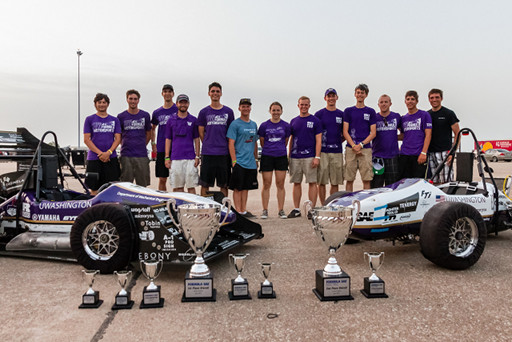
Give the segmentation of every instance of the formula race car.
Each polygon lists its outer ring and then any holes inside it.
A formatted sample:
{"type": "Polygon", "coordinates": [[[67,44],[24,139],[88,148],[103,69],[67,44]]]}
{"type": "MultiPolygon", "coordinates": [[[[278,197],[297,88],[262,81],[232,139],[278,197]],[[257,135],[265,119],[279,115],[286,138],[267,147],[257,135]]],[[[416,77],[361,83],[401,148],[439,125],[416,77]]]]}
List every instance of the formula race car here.
{"type": "MultiPolygon", "coordinates": [[[[0,176],[0,196],[4,197],[0,206],[0,254],[26,256],[77,261],[86,268],[108,273],[125,268],[131,261],[157,259],[172,264],[193,262],[195,255],[182,235],[174,225],[166,208],[166,202],[171,198],[175,199],[177,205],[188,203],[217,203],[214,199],[185,193],[171,193],[148,189],[129,183],[110,183],[100,187],[98,195],[92,196],[79,175],[68,160],[63,150],[58,147],[57,138],[54,132],[45,132],[36,149],[27,154],[26,146],[17,150],[25,142],[22,135],[10,132],[16,136],[14,140],[8,140],[11,144],[8,156],[0,156],[0,160],[17,161],[19,170],[0,176]],[[83,193],[64,188],[66,175],[62,166],[67,166],[71,174],[83,187],[83,193]],[[48,134],[54,136],[54,147],[50,147],[42,142],[48,134]]],[[[221,212],[222,221],[226,215],[227,219],[204,254],[204,259],[208,260],[254,239],[263,237],[260,225],[245,218],[233,210],[221,212]]],[[[219,201],[219,193],[213,193],[212,197],[219,201]]]]}
{"type": "MultiPolygon", "coordinates": [[[[505,178],[501,187],[497,187],[497,180],[492,176],[493,171],[488,164],[477,146],[477,168],[481,181],[472,182],[473,158],[472,152],[467,159],[467,165],[457,164],[457,181],[435,186],[431,182],[421,179],[404,179],[385,187],[354,192],[338,192],[327,199],[326,204],[330,206],[347,206],[352,204],[353,200],[360,200],[361,207],[357,221],[352,230],[350,238],[357,240],[376,240],[380,239],[410,241],[419,239],[421,251],[426,258],[439,266],[455,270],[465,269],[476,263],[484,251],[487,235],[512,228],[512,203],[510,192],[511,184],[510,177],[505,178]]],[[[476,142],[476,137],[470,129],[465,128],[456,136],[457,142],[443,162],[432,174],[432,179],[440,172],[446,163],[449,156],[455,157],[455,151],[462,134],[471,134],[476,142]]]]}

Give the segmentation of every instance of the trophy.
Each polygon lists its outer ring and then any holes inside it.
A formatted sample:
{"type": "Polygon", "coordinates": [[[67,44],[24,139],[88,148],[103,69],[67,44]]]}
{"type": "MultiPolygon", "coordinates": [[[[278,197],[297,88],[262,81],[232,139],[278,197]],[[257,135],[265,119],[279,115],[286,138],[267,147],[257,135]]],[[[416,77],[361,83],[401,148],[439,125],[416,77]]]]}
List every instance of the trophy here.
{"type": "Polygon", "coordinates": [[[80,309],[89,308],[96,308],[100,307],[104,300],[99,299],[99,291],[95,291],[92,287],[94,282],[95,275],[100,272],[97,270],[82,270],[82,275],[89,287],[85,294],[83,294],[82,299],[82,303],[79,307],[80,309]]]}
{"type": "Polygon", "coordinates": [[[140,260],[140,267],[143,274],[150,281],[149,285],[144,287],[143,292],[143,298],[140,307],[141,309],[152,308],[160,308],[164,306],[164,298],[161,298],[160,292],[161,288],[159,284],[157,287],[154,283],[154,279],[156,279],[162,270],[163,264],[161,260],[140,260]]]}
{"type": "Polygon", "coordinates": [[[365,252],[364,257],[365,261],[369,263],[369,266],[372,272],[372,276],[364,278],[364,289],[361,290],[361,293],[368,298],[388,298],[388,296],[385,292],[385,282],[380,278],[376,275],[376,271],[379,269],[383,262],[384,258],[384,252],[378,253],[371,253],[365,252]]]}
{"type": "Polygon", "coordinates": [[[231,280],[232,290],[228,294],[230,300],[252,299],[249,292],[249,285],[246,279],[241,276],[245,263],[245,258],[250,254],[229,254],[230,262],[233,263],[238,274],[237,278],[231,280]]]}
{"type": "Polygon", "coordinates": [[[343,245],[351,232],[352,228],[356,221],[360,210],[360,201],[354,200],[351,206],[329,206],[312,209],[312,201],[303,202],[306,213],[311,213],[312,223],[317,236],[323,241],[328,248],[329,252],[328,264],[321,270],[316,270],[316,288],[312,290],[318,298],[322,301],[353,300],[350,291],[350,276],[341,269],[337,262],[335,255],[336,251],[343,245]]]}
{"type": "Polygon", "coordinates": [[[261,269],[265,279],[261,284],[260,287],[260,291],[258,291],[258,298],[276,298],[276,295],[274,290],[273,289],[273,284],[268,279],[271,269],[272,263],[261,263],[261,269]]]}
{"type": "Polygon", "coordinates": [[[216,290],[213,286],[213,275],[204,261],[203,255],[221,226],[226,220],[231,208],[231,202],[228,198],[224,198],[222,202],[222,206],[218,204],[185,204],[179,205],[176,209],[176,203],[174,199],[170,199],[167,203],[167,207],[171,220],[174,221],[172,211],[177,212],[178,222],[173,222],[183,235],[196,255],[195,261],[190,270],[186,273],[184,284],[184,291],[181,302],[216,301],[216,290]],[[224,218],[221,222],[221,214],[224,208],[226,209],[224,218]]]}
{"type": "Polygon", "coordinates": [[[131,292],[125,289],[128,279],[132,272],[124,270],[122,271],[114,271],[114,273],[117,277],[118,282],[121,287],[121,289],[117,294],[115,298],[115,303],[112,307],[112,310],[129,309],[133,307],[134,302],[131,298],[131,292]]]}

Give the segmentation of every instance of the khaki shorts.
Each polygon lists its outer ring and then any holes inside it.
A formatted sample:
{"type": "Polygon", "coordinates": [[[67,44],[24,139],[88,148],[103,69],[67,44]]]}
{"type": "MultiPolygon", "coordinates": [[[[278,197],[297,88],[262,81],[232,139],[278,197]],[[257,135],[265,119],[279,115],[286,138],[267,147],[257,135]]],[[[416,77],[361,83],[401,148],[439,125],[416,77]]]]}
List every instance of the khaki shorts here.
{"type": "Polygon", "coordinates": [[[345,180],[350,181],[354,181],[356,176],[357,169],[359,169],[360,174],[363,181],[371,181],[373,178],[372,150],[369,148],[362,148],[362,154],[355,154],[351,148],[347,148],[345,154],[345,173],[344,171],[345,180]]]}
{"type": "Polygon", "coordinates": [[[120,157],[121,171],[120,181],[125,182],[132,182],[135,180],[136,184],[145,187],[150,185],[150,176],[149,157],[120,157]]]}
{"type": "Polygon", "coordinates": [[[290,158],[289,170],[290,176],[290,183],[302,183],[303,174],[305,175],[306,183],[317,183],[317,169],[312,167],[311,165],[314,158],[313,157],[309,158],[290,158]]]}
{"type": "Polygon", "coordinates": [[[169,182],[172,188],[195,188],[198,184],[199,177],[198,174],[198,168],[194,166],[196,161],[193,159],[191,160],[173,160],[171,163],[169,182]]]}
{"type": "Polygon", "coordinates": [[[343,184],[344,180],[343,175],[343,153],[322,153],[318,170],[318,183],[325,185],[325,184],[338,185],[343,184]]]}

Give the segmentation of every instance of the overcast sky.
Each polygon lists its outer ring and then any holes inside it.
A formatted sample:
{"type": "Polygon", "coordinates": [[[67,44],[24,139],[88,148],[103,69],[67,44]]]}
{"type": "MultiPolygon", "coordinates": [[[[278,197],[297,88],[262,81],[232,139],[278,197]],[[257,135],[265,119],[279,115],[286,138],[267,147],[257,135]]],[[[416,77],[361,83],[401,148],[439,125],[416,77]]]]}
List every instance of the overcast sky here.
{"type": "Polygon", "coordinates": [[[298,114],[297,99],[304,94],[312,98],[311,113],[325,106],[323,94],[327,87],[335,87],[341,96],[337,106],[342,109],[354,104],[354,86],[365,82],[371,90],[366,104],[378,110],[377,100],[382,93],[390,94],[393,102],[392,110],[405,114],[404,93],[411,88],[420,93],[419,109],[430,109],[426,93],[433,87],[445,90],[444,106],[454,110],[461,121],[461,127],[471,127],[480,139],[511,139],[512,116],[508,107],[512,93],[512,20],[512,1],[373,1],[279,1],[275,0],[239,1],[68,1],[2,0],[0,7],[0,130],[14,130],[22,125],[39,137],[45,130],[55,130],[61,145],[76,145],[78,137],[77,92],[77,48],[81,49],[81,127],[86,116],[94,113],[93,98],[97,92],[107,93],[111,99],[109,113],[115,115],[126,109],[125,91],[134,88],[141,92],[140,108],[150,112],[162,105],[161,88],[164,83],[173,84],[176,94],[187,93],[191,100],[190,112],[195,115],[208,104],[207,85],[216,80],[224,86],[221,102],[237,111],[240,97],[251,97],[253,102],[252,118],[259,124],[269,118],[268,107],[275,99],[284,105],[283,119],[289,121],[298,114]]]}

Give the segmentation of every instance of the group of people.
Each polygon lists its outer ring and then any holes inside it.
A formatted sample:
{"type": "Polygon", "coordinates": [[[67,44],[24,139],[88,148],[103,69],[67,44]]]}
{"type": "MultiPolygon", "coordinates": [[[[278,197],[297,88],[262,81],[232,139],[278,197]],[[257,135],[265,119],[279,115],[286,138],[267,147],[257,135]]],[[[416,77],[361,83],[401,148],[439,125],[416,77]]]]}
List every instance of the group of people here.
{"type": "MultiPolygon", "coordinates": [[[[274,174],[277,190],[278,216],[282,218],[294,218],[302,215],[299,208],[302,195],[302,181],[308,182],[308,196],[315,206],[318,196],[322,204],[326,199],[326,185],[330,183],[330,194],[336,193],[344,182],[347,191],[353,191],[353,185],[358,169],[365,189],[391,184],[403,178],[425,178],[428,172],[438,166],[452,147],[452,133],[457,134],[459,130],[458,119],[454,112],[442,106],[443,92],[433,88],[428,95],[432,109],[427,112],[417,108],[419,94],[411,89],[404,97],[408,113],[402,116],[390,110],[392,103],[388,95],[379,96],[379,113],[364,104],[369,91],[365,84],[359,84],[355,89],[356,105],[342,111],[336,107],[338,96],[336,89],[330,88],[325,91],[326,107],[310,115],[310,99],[304,95],[298,99],[299,115],[288,123],[280,118],[284,110],[279,102],[273,102],[269,107],[270,118],[259,126],[250,119],[252,103],[250,98],[242,98],[239,102],[240,117],[235,119],[233,110],[220,102],[223,87],[216,81],[207,87],[211,103],[200,111],[197,118],[188,112],[190,100],[186,94],[179,94],[173,104],[174,88],[167,83],[162,89],[164,105],[154,111],[152,116],[138,108],[140,93],[130,89],[126,94],[128,109],[115,117],[106,113],[110,101],[107,95],[100,93],[93,99],[97,112],[87,117],[84,126],[84,142],[89,147],[87,171],[99,174],[98,179],[88,181],[88,185],[94,195],[104,183],[120,180],[147,186],[150,181],[149,161],[146,146],[151,140],[152,151],[156,153],[155,173],[159,181],[158,190],[166,191],[168,178],[173,191],[187,191],[194,194],[196,186],[201,185],[201,195],[208,195],[210,187],[217,185],[224,196],[228,196],[228,189],[232,189],[235,209],[245,217],[255,217],[247,209],[248,190],[258,189],[258,162],[263,184],[261,195],[263,208],[261,218],[266,219],[269,214],[269,196],[274,174]],[[284,211],[285,193],[284,184],[287,170],[293,185],[293,209],[288,215],[284,211]],[[121,144],[121,155],[118,161],[115,149],[121,144]],[[260,161],[258,154],[258,139],[262,149],[260,161]],[[342,145],[346,140],[345,159],[342,145]]],[[[434,182],[448,181],[452,177],[447,166],[434,182]]]]}

